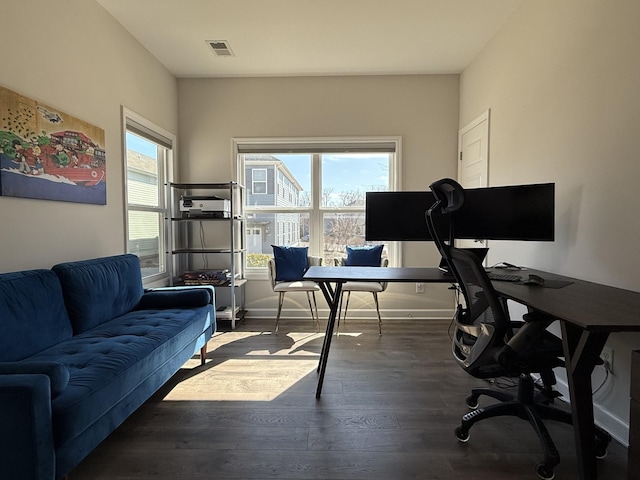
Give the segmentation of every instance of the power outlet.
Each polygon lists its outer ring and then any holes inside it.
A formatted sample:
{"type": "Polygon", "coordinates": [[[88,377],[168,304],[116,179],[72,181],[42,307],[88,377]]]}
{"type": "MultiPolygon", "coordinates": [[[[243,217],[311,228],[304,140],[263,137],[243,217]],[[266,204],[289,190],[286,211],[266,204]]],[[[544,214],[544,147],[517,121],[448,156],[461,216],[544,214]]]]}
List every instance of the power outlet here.
{"type": "Polygon", "coordinates": [[[416,292],[417,294],[421,294],[425,293],[425,284],[423,283],[416,283],[416,292]]]}
{"type": "Polygon", "coordinates": [[[613,366],[614,364],[614,352],[611,347],[605,346],[602,350],[600,357],[604,361],[604,366],[612,375],[614,372],[613,366]]]}

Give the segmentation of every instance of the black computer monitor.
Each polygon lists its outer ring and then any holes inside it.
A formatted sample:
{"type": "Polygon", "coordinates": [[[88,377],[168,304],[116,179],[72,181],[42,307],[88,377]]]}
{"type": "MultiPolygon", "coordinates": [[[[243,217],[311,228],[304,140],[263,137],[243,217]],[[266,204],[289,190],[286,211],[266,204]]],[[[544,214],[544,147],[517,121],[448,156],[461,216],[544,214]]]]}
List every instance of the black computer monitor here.
{"type": "MultiPolygon", "coordinates": [[[[547,241],[554,241],[555,225],[555,183],[465,189],[465,205],[454,215],[454,238],[467,239],[547,241]]],[[[425,213],[435,202],[435,198],[430,191],[401,191],[397,192],[366,192],[365,238],[369,241],[432,241],[431,236],[426,225],[425,213]]]]}
{"type": "Polygon", "coordinates": [[[428,241],[432,239],[425,220],[425,213],[435,202],[435,198],[430,191],[397,191],[395,192],[366,192],[365,237],[367,241],[428,241]]]}

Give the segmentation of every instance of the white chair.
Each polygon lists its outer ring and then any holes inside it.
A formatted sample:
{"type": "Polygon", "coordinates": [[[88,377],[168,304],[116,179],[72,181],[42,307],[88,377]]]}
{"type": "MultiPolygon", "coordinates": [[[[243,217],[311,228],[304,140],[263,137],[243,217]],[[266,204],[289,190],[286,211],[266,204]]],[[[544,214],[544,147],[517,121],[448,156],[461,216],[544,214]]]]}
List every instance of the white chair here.
{"type": "MultiPolygon", "coordinates": [[[[339,332],[343,299],[346,292],[347,295],[344,311],[344,321],[346,324],[346,319],[349,301],[351,292],[370,292],[373,296],[376,308],[378,319],[379,335],[382,335],[382,322],[379,308],[378,293],[384,292],[387,287],[387,282],[354,282],[345,282],[343,285],[338,311],[337,327],[336,331],[339,332]]],[[[346,258],[334,258],[334,262],[336,266],[342,266],[346,267],[346,258]]],[[[380,267],[388,267],[388,259],[385,258],[381,260],[380,267]]]]}
{"type": "MultiPolygon", "coordinates": [[[[293,281],[276,281],[276,264],[273,258],[268,261],[269,277],[273,291],[279,294],[277,315],[274,332],[278,332],[280,317],[285,294],[289,292],[306,292],[312,318],[316,325],[316,331],[319,331],[319,320],[315,292],[320,290],[319,285],[312,281],[303,280],[293,281]]],[[[323,261],[322,257],[308,256],[308,266],[321,266],[323,261]]]]}

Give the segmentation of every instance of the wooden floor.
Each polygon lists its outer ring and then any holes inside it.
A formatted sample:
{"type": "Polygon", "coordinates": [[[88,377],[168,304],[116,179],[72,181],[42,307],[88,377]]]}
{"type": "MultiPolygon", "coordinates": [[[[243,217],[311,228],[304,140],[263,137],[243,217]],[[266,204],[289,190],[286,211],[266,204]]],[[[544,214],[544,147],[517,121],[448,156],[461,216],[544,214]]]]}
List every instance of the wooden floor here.
{"type": "MultiPolygon", "coordinates": [[[[247,320],[232,332],[220,332],[210,341],[207,363],[201,367],[197,358],[189,362],[160,393],[145,404],[71,473],[68,480],[147,480],[268,479],[395,480],[408,479],[479,480],[536,479],[535,464],[542,458],[538,441],[528,423],[514,418],[491,419],[473,426],[469,443],[459,444],[452,432],[467,409],[464,400],[470,388],[484,383],[465,374],[452,359],[446,321],[389,321],[379,338],[375,321],[350,322],[333,341],[321,400],[315,400],[317,362],[323,336],[314,332],[310,322],[282,322],[278,336],[272,333],[273,322],[247,320]]],[[[567,426],[547,423],[562,457],[555,479],[577,479],[572,429],[567,426]]],[[[615,442],[610,447],[608,457],[599,462],[599,480],[626,480],[626,448],[615,442]]]]}

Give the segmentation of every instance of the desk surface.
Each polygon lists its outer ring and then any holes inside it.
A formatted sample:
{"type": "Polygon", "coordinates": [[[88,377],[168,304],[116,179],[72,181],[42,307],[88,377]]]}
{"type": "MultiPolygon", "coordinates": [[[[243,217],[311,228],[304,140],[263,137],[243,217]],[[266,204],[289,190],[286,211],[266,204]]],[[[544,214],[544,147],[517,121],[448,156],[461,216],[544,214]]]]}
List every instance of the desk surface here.
{"type": "Polygon", "coordinates": [[[307,271],[304,276],[304,280],[310,280],[318,282],[330,282],[365,281],[388,282],[417,282],[440,283],[452,283],[453,277],[445,274],[437,268],[403,267],[334,267],[312,266],[307,271]]]}
{"type": "MultiPolygon", "coordinates": [[[[509,273],[516,273],[526,278],[528,274],[536,274],[546,279],[571,283],[563,288],[549,288],[504,281],[493,281],[494,288],[503,296],[573,324],[585,330],[613,332],[618,331],[640,331],[640,292],[631,291],[532,269],[509,273]]],[[[452,283],[453,278],[434,267],[415,268],[393,267],[329,267],[311,266],[303,278],[319,282],[376,281],[383,282],[407,282],[452,283]]]]}
{"type": "Polygon", "coordinates": [[[530,269],[520,272],[525,277],[531,273],[536,274],[547,280],[555,280],[571,282],[568,286],[560,288],[548,288],[501,281],[492,281],[493,285],[497,292],[503,296],[573,324],[587,331],[602,331],[606,332],[625,331],[640,331],[640,292],[636,292],[536,270],[530,269]]]}

